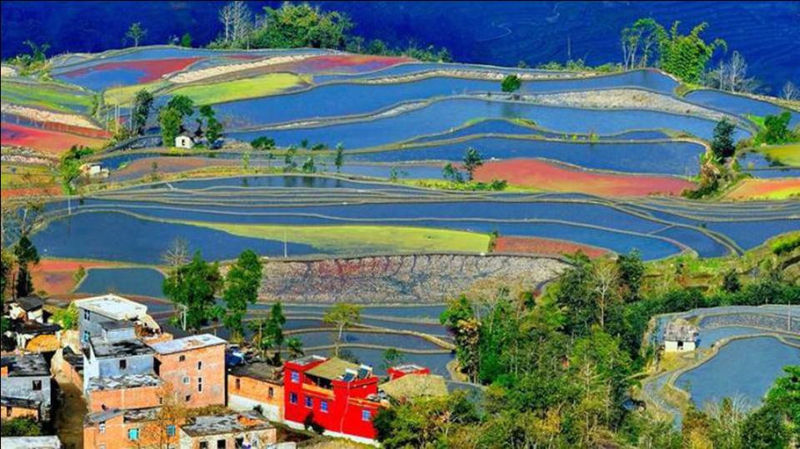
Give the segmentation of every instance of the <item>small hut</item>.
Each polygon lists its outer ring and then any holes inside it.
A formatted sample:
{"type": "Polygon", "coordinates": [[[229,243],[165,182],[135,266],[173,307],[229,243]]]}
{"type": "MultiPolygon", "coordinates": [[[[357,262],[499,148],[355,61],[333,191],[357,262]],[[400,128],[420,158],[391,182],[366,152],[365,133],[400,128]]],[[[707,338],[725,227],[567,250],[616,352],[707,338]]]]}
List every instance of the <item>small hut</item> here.
{"type": "Polygon", "coordinates": [[[664,344],[665,352],[678,352],[695,351],[699,333],[697,327],[682,319],[678,319],[667,324],[664,335],[664,344]]]}
{"type": "Polygon", "coordinates": [[[193,137],[190,133],[184,132],[180,134],[175,138],[175,147],[180,148],[191,149],[195,145],[195,141],[193,137]]]}

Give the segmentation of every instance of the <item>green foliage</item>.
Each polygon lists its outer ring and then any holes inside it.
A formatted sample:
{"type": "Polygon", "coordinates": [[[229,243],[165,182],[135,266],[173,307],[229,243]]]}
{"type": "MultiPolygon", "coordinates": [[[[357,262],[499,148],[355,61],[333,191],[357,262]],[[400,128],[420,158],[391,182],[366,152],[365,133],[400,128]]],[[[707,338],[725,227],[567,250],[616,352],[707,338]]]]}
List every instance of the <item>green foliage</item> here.
{"type": "Polygon", "coordinates": [[[30,40],[23,41],[23,43],[30,48],[30,54],[22,53],[14,57],[11,61],[11,63],[18,67],[21,75],[27,75],[46,70],[47,64],[47,60],[45,55],[50,46],[49,44],[45,43],[39,45],[30,40]]]}
{"type": "Polygon", "coordinates": [[[286,320],[281,303],[277,302],[273,304],[267,317],[250,323],[249,327],[253,333],[253,342],[255,347],[264,355],[268,351],[274,351],[272,357],[272,362],[277,365],[281,363],[281,352],[284,342],[286,342],[290,358],[303,356],[302,343],[297,337],[286,340],[282,330],[286,320]]]}
{"type": "Polygon", "coordinates": [[[249,39],[251,45],[255,48],[299,48],[303,47],[324,48],[344,48],[348,32],[353,28],[353,24],[347,15],[335,11],[325,12],[307,3],[297,4],[286,2],[276,9],[265,7],[263,25],[255,29],[249,39]]]}
{"type": "Polygon", "coordinates": [[[735,154],[735,147],[733,139],[733,134],[735,130],[735,125],[726,118],[721,119],[715,127],[711,144],[711,150],[715,157],[720,161],[724,161],[735,154]]]}
{"type": "Polygon", "coordinates": [[[192,45],[192,37],[190,33],[186,32],[187,33],[183,34],[180,40],[180,46],[183,47],[191,47],[192,45]]]}
{"type": "Polygon", "coordinates": [[[302,166],[301,165],[301,170],[305,173],[314,173],[316,172],[316,168],[315,163],[313,157],[309,156],[304,162],[302,166]]]}
{"type": "Polygon", "coordinates": [[[39,423],[29,418],[15,418],[8,420],[4,420],[1,427],[2,431],[2,436],[7,437],[34,436],[38,436],[42,435],[42,429],[39,423]]]}
{"type": "Polygon", "coordinates": [[[74,194],[76,190],[74,183],[81,175],[81,160],[85,157],[93,154],[94,150],[81,146],[73,145],[69,150],[62,155],[59,162],[58,169],[62,183],[62,187],[67,194],[74,194]]]}
{"type": "Polygon", "coordinates": [[[223,319],[224,326],[231,331],[234,339],[240,339],[243,333],[242,321],[247,311],[247,305],[255,303],[258,297],[258,293],[261,283],[263,266],[259,256],[253,251],[248,249],[242,252],[235,263],[230,269],[226,277],[223,298],[226,304],[226,313],[223,319]]]}
{"type": "Polygon", "coordinates": [[[177,110],[168,107],[161,110],[159,114],[160,127],[162,138],[162,145],[169,147],[173,146],[176,138],[180,131],[182,124],[182,118],[180,114],[177,110]]]}
{"type": "Polygon", "coordinates": [[[785,375],[778,378],[766,396],[766,403],[784,416],[795,438],[800,438],[800,365],[791,365],[784,367],[785,375]]]}
{"type": "Polygon", "coordinates": [[[336,151],[334,163],[336,167],[338,172],[340,171],[344,161],[344,147],[342,143],[338,143],[336,146],[336,151]]]}
{"type": "Polygon", "coordinates": [[[642,280],[645,272],[645,267],[641,257],[641,253],[636,249],[634,249],[627,254],[622,254],[618,256],[616,264],[619,274],[619,279],[622,296],[628,303],[639,299],[639,292],[642,284],[642,280]]]}
{"type": "Polygon", "coordinates": [[[739,280],[737,271],[735,269],[731,269],[726,271],[723,277],[722,290],[729,293],[734,293],[738,292],[741,288],[741,283],[739,280]]]}
{"type": "Polygon", "coordinates": [[[778,115],[768,115],[764,117],[763,123],[763,127],[756,136],[753,143],[757,145],[764,143],[771,145],[776,144],[780,144],[791,143],[800,141],[800,132],[794,132],[787,127],[791,119],[791,113],[787,110],[778,115]]]}
{"type": "Polygon", "coordinates": [[[4,246],[0,251],[0,300],[5,300],[6,290],[9,284],[9,278],[13,270],[15,262],[13,252],[4,246]]]}
{"type": "Polygon", "coordinates": [[[706,43],[699,35],[707,28],[708,24],[704,22],[694,27],[688,35],[679,35],[678,28],[680,22],[676,21],[672,26],[668,35],[663,37],[659,44],[661,55],[660,65],[663,70],[678,77],[685,82],[694,83],[699,83],[705,71],[706,66],[716,49],[720,47],[727,49],[725,41],[718,39],[711,43],[706,43]]]}
{"type": "Polygon", "coordinates": [[[790,432],[784,420],[784,417],[778,407],[768,404],[750,415],[743,423],[742,436],[742,442],[744,446],[749,449],[781,449],[789,447],[790,436],[790,432]]]}
{"type": "Polygon", "coordinates": [[[17,298],[25,297],[31,295],[34,291],[30,269],[30,265],[38,265],[40,258],[37,250],[27,235],[23,235],[14,247],[14,254],[17,264],[17,270],[15,292],[17,298]]]}
{"type": "Polygon", "coordinates": [[[193,100],[189,97],[184,95],[176,95],[171,97],[166,106],[167,109],[171,109],[176,111],[182,118],[191,116],[194,112],[194,104],[193,100]]]}
{"type": "Polygon", "coordinates": [[[215,295],[223,285],[223,279],[219,271],[218,263],[209,263],[202,259],[200,252],[198,250],[189,263],[175,268],[163,282],[163,293],[174,303],[185,307],[186,328],[195,330],[199,329],[211,319],[219,316],[219,311],[215,306],[215,295]]]}
{"type": "Polygon", "coordinates": [[[134,44],[134,47],[138,47],[140,40],[144,38],[147,34],[147,30],[142,27],[140,22],[136,22],[131,25],[125,35],[126,38],[133,40],[134,44]]]}
{"type": "Polygon", "coordinates": [[[465,152],[463,159],[463,163],[464,167],[468,174],[469,181],[472,181],[473,179],[475,169],[483,164],[483,159],[479,152],[475,148],[469,147],[465,152]]]}
{"type": "Polygon", "coordinates": [[[515,92],[521,88],[522,83],[519,77],[515,74],[510,74],[505,76],[501,83],[501,91],[509,93],[515,92]]]}
{"type": "Polygon", "coordinates": [[[251,147],[256,150],[262,150],[267,151],[275,149],[276,145],[274,139],[265,137],[266,136],[261,136],[251,141],[251,147]]]}
{"type": "Polygon", "coordinates": [[[344,329],[349,326],[359,323],[361,319],[361,306],[347,303],[337,303],[327,310],[322,318],[324,322],[335,326],[338,332],[338,335],[335,341],[335,354],[339,356],[339,346],[342,340],[344,329]]]}
{"type": "Polygon", "coordinates": [[[213,146],[219,139],[222,135],[223,127],[222,123],[217,120],[215,116],[215,112],[210,105],[202,105],[199,110],[200,115],[206,119],[206,123],[205,136],[208,142],[209,146],[213,147],[213,146]]]}
{"type": "Polygon", "coordinates": [[[385,370],[403,363],[405,358],[403,354],[395,348],[388,348],[383,352],[382,359],[382,368],[385,370]]]}
{"type": "Polygon", "coordinates": [[[648,67],[658,61],[657,55],[659,43],[666,38],[666,30],[652,18],[640,18],[630,27],[624,28],[622,32],[621,41],[624,59],[623,64],[626,69],[648,67]]]}
{"type": "Polygon", "coordinates": [[[464,180],[461,174],[458,170],[453,164],[449,163],[445,165],[442,171],[443,178],[449,181],[456,183],[463,183],[464,180]]]}
{"type": "Polygon", "coordinates": [[[132,128],[135,133],[139,135],[143,134],[149,117],[154,99],[153,95],[144,88],[136,93],[134,100],[134,105],[132,109],[132,128]]]}
{"type": "Polygon", "coordinates": [[[779,237],[774,240],[770,245],[770,249],[772,253],[779,256],[790,253],[796,249],[800,247],[800,233],[794,233],[789,235],[779,237]]]}
{"type": "Polygon", "coordinates": [[[78,328],[78,309],[74,302],[71,302],[67,308],[61,308],[55,311],[53,315],[53,321],[59,324],[63,329],[74,330],[78,328]]]}

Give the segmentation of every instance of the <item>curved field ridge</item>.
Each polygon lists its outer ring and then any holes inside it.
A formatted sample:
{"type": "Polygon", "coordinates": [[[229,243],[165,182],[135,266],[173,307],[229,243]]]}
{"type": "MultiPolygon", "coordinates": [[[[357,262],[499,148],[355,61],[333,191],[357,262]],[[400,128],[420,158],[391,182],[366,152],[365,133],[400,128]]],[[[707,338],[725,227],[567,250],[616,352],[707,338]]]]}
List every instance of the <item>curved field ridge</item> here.
{"type": "Polygon", "coordinates": [[[41,151],[52,154],[59,154],[74,145],[79,145],[96,148],[103,146],[104,140],[65,132],[50,130],[24,126],[3,122],[0,125],[0,134],[3,145],[23,147],[41,151]]]}
{"type": "Polygon", "coordinates": [[[580,251],[592,258],[602,257],[603,255],[610,254],[608,250],[587,245],[583,245],[570,242],[552,239],[508,236],[496,237],[494,249],[495,253],[527,253],[557,256],[574,253],[580,251]]]}
{"type": "Polygon", "coordinates": [[[136,60],[107,62],[87,67],[61,73],[55,77],[93,90],[103,90],[110,87],[145,83],[156,80],[167,74],[181,70],[198,61],[199,57],[144,60],[136,60]]]}
{"type": "Polygon", "coordinates": [[[691,182],[678,178],[662,176],[626,175],[593,172],[563,167],[555,164],[533,159],[511,159],[513,160],[487,162],[475,171],[475,180],[489,182],[496,179],[503,179],[514,185],[537,188],[542,190],[562,192],[577,192],[605,196],[644,196],[656,194],[665,195],[679,195],[682,191],[695,187],[691,182]]]}

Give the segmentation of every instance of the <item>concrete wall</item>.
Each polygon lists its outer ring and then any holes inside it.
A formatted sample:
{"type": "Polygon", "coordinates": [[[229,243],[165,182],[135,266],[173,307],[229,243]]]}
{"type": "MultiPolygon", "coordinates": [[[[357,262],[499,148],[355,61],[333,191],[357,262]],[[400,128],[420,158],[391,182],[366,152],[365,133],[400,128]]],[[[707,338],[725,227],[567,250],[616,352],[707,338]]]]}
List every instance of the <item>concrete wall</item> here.
{"type": "Polygon", "coordinates": [[[93,356],[87,358],[84,354],[84,381],[83,390],[85,394],[90,379],[98,377],[104,377],[117,376],[129,374],[145,374],[153,372],[154,368],[154,360],[152,354],[147,354],[132,356],[113,358],[106,358],[98,359],[93,356]],[[119,364],[121,359],[125,359],[127,363],[126,369],[120,369],[119,364]]]}
{"type": "Polygon", "coordinates": [[[2,377],[2,381],[0,381],[0,390],[3,396],[33,400],[42,402],[42,408],[41,413],[44,420],[49,419],[52,397],[51,380],[50,376],[31,376],[29,377],[2,377]],[[35,380],[41,383],[41,390],[35,391],[31,388],[35,380]]]}
{"type": "Polygon", "coordinates": [[[245,444],[249,443],[255,447],[262,448],[266,448],[277,442],[277,428],[268,429],[207,436],[192,437],[187,434],[181,429],[180,432],[180,449],[199,449],[201,441],[207,441],[209,449],[215,449],[219,440],[226,440],[226,448],[236,448],[236,440],[241,437],[245,444]]]}
{"type": "Polygon", "coordinates": [[[111,319],[91,311],[80,308],[78,309],[79,327],[79,340],[82,348],[88,344],[88,339],[91,337],[103,335],[103,330],[100,323],[111,321],[111,319]]]}

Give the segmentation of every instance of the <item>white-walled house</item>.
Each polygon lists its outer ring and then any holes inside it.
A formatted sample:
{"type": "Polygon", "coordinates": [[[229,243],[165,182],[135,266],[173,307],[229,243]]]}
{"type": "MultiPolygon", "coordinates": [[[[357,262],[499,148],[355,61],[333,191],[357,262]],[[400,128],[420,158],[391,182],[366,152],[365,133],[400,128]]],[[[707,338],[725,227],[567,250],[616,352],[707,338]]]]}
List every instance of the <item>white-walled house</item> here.
{"type": "Polygon", "coordinates": [[[680,352],[695,351],[699,334],[697,327],[692,325],[684,320],[676,320],[667,324],[664,335],[664,346],[665,352],[680,352]]]}
{"type": "Polygon", "coordinates": [[[179,148],[192,149],[195,144],[193,137],[185,133],[182,133],[175,138],[175,147],[179,148]]]}

